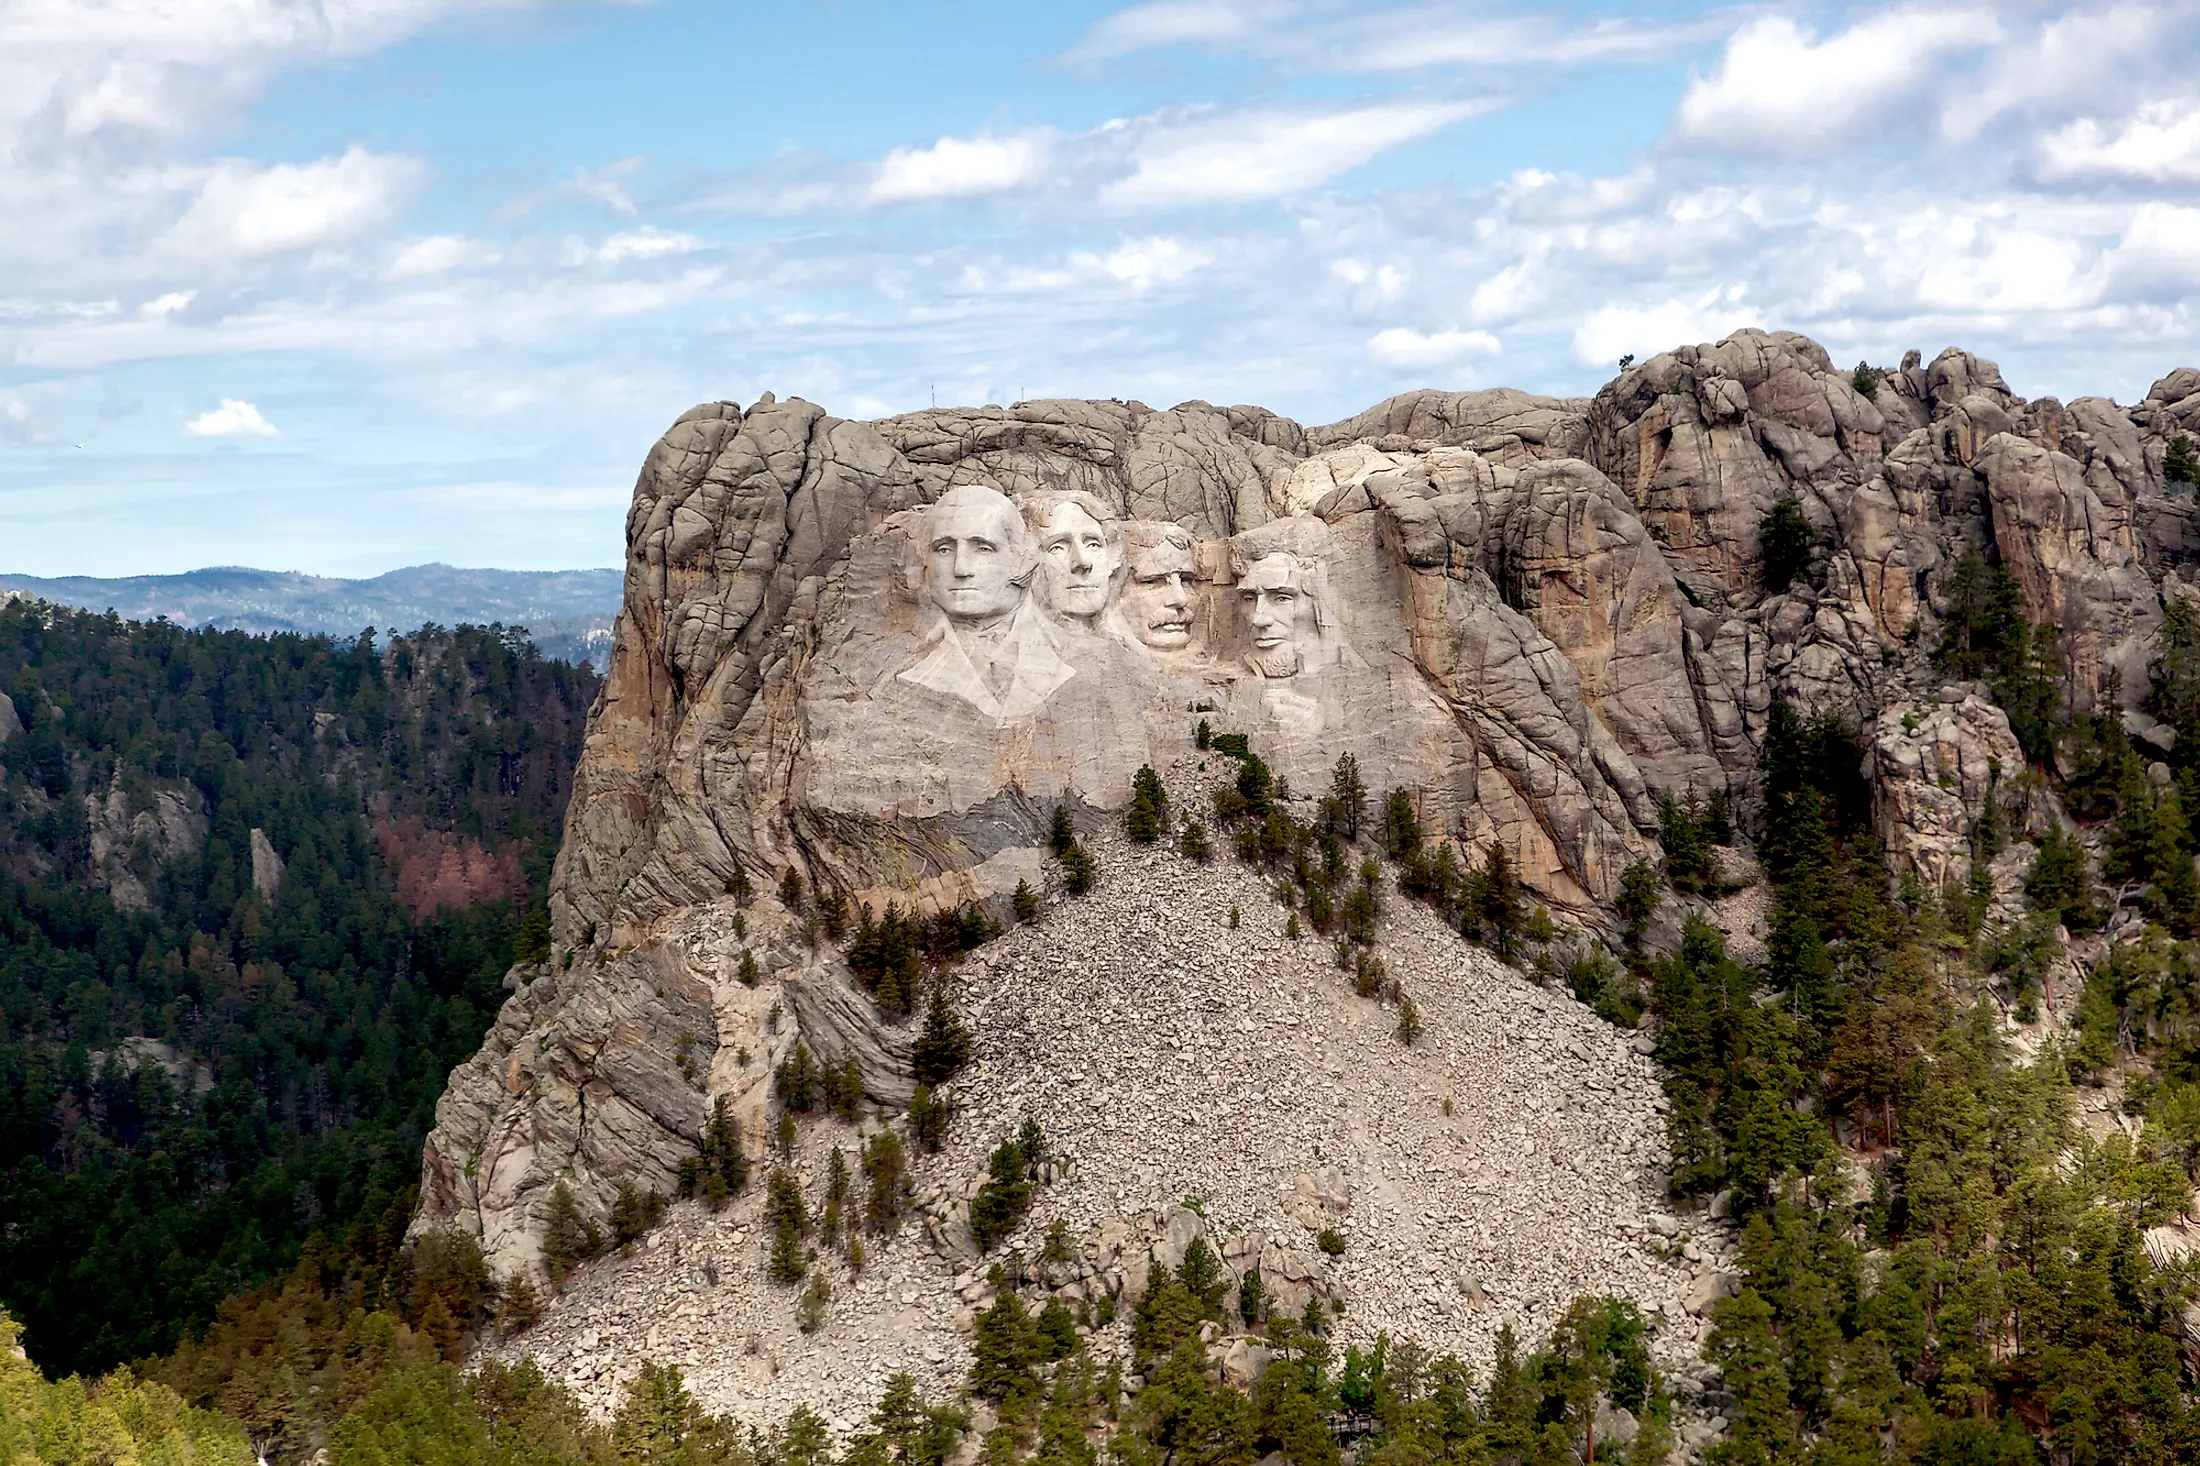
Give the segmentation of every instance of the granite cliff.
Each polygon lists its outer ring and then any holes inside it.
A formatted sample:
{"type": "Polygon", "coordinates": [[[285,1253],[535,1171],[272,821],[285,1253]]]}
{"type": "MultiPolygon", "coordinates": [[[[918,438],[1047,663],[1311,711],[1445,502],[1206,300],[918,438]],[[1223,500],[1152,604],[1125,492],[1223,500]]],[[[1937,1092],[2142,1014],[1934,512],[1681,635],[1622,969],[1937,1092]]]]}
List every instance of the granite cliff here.
{"type": "MultiPolygon", "coordinates": [[[[458,1223],[478,1234],[498,1270],[532,1266],[557,1183],[601,1214],[621,1181],[668,1191],[721,1096],[760,1151],[772,1116],[771,1072],[796,1046],[856,1067],[872,1104],[907,1103],[911,1032],[877,1014],[796,893],[941,909],[1047,886],[1046,827],[1061,805],[1089,832],[1113,823],[1142,764],[1199,788],[1198,723],[1245,735],[1305,802],[1350,751],[1372,790],[1407,789],[1424,829],[1471,852],[1503,846],[1538,902],[1587,935],[1610,934],[1623,871],[1657,855],[1660,797],[1723,794],[1747,809],[1776,698],[1860,729],[1886,858],[1930,887],[1965,880],[1983,791],[2025,762],[2009,719],[1980,684],[1949,682],[1930,660],[1958,564],[1975,551],[2013,572],[2030,619],[2053,626],[2071,706],[2117,710],[2137,737],[2164,735],[2140,709],[2149,638],[2200,549],[2193,499],[2164,484],[2169,440],[2200,427],[2200,371],[2171,373],[2138,406],[2017,398],[1993,364],[1954,349],[1877,374],[1841,370],[1798,335],[1748,331],[1632,364],[1591,399],[1421,391],[1313,429],[1256,408],[1062,401],[846,422],[803,400],[704,404],[676,421],[643,464],[627,523],[626,593],[553,878],[554,959],[511,975],[512,996],[480,1055],[453,1075],[425,1155],[419,1226],[458,1223]],[[1802,521],[1808,559],[1784,585],[1767,583],[1759,531],[1778,512],[1802,521]]],[[[1581,1050],[1591,1078],[1553,1073],[1531,1107],[1593,1089],[1615,1105],[1604,1133],[1644,1132],[1604,1227],[1648,1228],[1663,1142],[1630,1055],[1581,1050]]],[[[1519,1004],[1518,977],[1430,951],[1412,981],[1464,1004],[1519,1004]]],[[[1264,994],[1290,990],[1288,952],[1173,946],[1172,968],[1231,967],[1264,994]]],[[[978,1005],[1031,964],[1095,961],[1094,946],[1046,943],[1056,914],[972,982],[978,1005]]],[[[1534,1023],[1463,1019],[1446,1041],[1490,1084],[1534,1023]]],[[[990,1137],[1032,1103],[982,1062],[956,1124],[990,1137]]],[[[1173,1156],[1105,1184],[1166,1242],[1173,1156]]],[[[1328,1071],[1343,1093],[1440,1090],[1377,1053],[1328,1071]]],[[[1223,1208],[1255,1230],[1287,1221],[1265,1173],[1223,1208]]],[[[1536,1277],[1562,1239],[1520,1235],[1488,1267],[1536,1277]]],[[[1471,1222],[1492,1209],[1463,1173],[1420,1200],[1471,1222]]],[[[1604,1270],[1677,1317],[1690,1279],[1626,1273],[1604,1270]]],[[[1096,1052],[1077,1050],[1083,1107],[1124,1102],[1096,1052]]],[[[947,1275],[959,1268],[951,1204],[931,1237],[947,1275]]],[[[1351,1160],[1380,1177],[1392,1151],[1364,1136],[1351,1160]]],[[[1103,1271],[1125,1254],[1079,1214],[1103,1271]]],[[[1072,1059],[1028,1044],[1016,1061],[1037,1072],[1072,1059]]],[[[1274,1282],[1313,1284],[1281,1249],[1274,1282]]],[[[1746,944],[1747,899],[1719,911],[1746,944]]],[[[2062,817],[2047,795],[2026,816],[2052,829],[2062,817]]],[[[951,1202],[964,1174],[927,1178],[951,1202]]]]}

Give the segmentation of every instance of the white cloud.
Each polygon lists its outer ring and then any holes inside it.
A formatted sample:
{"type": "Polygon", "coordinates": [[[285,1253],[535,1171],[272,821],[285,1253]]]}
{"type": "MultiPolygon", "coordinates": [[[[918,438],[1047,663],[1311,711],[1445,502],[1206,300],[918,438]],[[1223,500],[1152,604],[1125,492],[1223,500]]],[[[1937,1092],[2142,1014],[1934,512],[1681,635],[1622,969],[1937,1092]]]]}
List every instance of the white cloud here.
{"type": "Polygon", "coordinates": [[[2055,180],[2114,179],[2158,183],[2200,183],[2200,104],[2192,101],[2165,101],[2147,104],[2113,131],[2094,117],[2080,118],[2041,138],[2038,147],[2040,176],[2055,180]]]}
{"type": "Polygon", "coordinates": [[[1670,299],[1652,305],[1612,304],[1595,309],[1582,319],[1573,332],[1574,356],[1583,363],[1609,368],[1621,355],[1647,356],[1670,346],[1718,340],[1740,327],[1756,323],[1760,313],[1742,304],[1740,287],[1725,287],[1688,300],[1670,299]]]}
{"type": "Polygon", "coordinates": [[[1156,285],[1180,281],[1213,260],[1212,252],[1188,246],[1175,238],[1153,237],[1125,243],[1098,261],[1100,269],[1107,275],[1130,286],[1133,290],[1142,291],[1156,285]]]}
{"type": "Polygon", "coordinates": [[[185,424],[185,432],[202,437],[275,436],[278,430],[264,418],[257,407],[249,401],[224,397],[218,406],[185,424]]]}
{"type": "Polygon", "coordinates": [[[35,121],[54,142],[103,136],[171,135],[194,126],[253,92],[271,73],[286,65],[361,55],[467,10],[510,8],[529,0],[100,0],[11,0],[0,6],[0,142],[35,121]]]}
{"type": "Polygon", "coordinates": [[[167,293],[140,306],[140,314],[148,318],[159,319],[173,315],[187,307],[196,296],[196,291],[176,291],[167,293]]]}
{"type": "Polygon", "coordinates": [[[0,395],[0,441],[22,444],[29,442],[33,435],[33,420],[30,408],[13,392],[0,395]]]}
{"type": "Polygon", "coordinates": [[[1324,183],[1396,146],[1420,139],[1486,109],[1486,104],[1463,102],[1395,101],[1315,110],[1268,108],[1167,120],[1157,125],[1136,147],[1134,172],[1102,190],[1102,201],[1125,208],[1225,204],[1279,197],[1324,183]]]}
{"type": "Polygon", "coordinates": [[[924,148],[894,148],[882,158],[867,197],[875,204],[965,198],[1017,189],[1039,181],[1048,160],[1051,138],[1043,132],[1029,132],[1005,137],[943,138],[924,148]]]}
{"type": "Polygon", "coordinates": [[[1846,142],[1892,105],[1923,89],[1934,77],[1946,53],[1984,48],[2001,34],[1994,14],[1989,10],[1904,8],[1877,15],[1823,41],[1788,17],[1771,15],[1746,24],[1730,38],[1718,65],[1709,76],[1694,74],[1672,118],[1673,135],[1685,143],[1717,151],[1802,156],[1825,152],[1846,142]]]}
{"type": "Polygon", "coordinates": [[[1486,331],[1457,329],[1423,333],[1411,328],[1397,327],[1378,332],[1366,342],[1369,355],[1382,365],[1404,368],[1420,368],[1444,365],[1468,356],[1496,356],[1503,349],[1498,338],[1486,331]]]}
{"type": "Polygon", "coordinates": [[[467,239],[455,235],[439,234],[413,240],[401,247],[384,271],[385,277],[392,280],[403,280],[442,275],[464,263],[473,250],[467,239]]]}
{"type": "Polygon", "coordinates": [[[1941,127],[1944,137],[1957,142],[1972,142],[2005,114],[2096,110],[2105,98],[2120,100],[2144,92],[2145,83],[2158,72],[2178,81],[2189,75],[2189,64],[2178,64],[2176,34],[2190,25],[2190,3],[2080,5],[1994,47],[1982,58],[1976,87],[1966,87],[1958,77],[1942,108],[1941,127]]]}
{"type": "Polygon", "coordinates": [[[640,155],[633,155],[596,169],[580,166],[552,192],[597,202],[623,215],[634,216],[639,212],[627,187],[627,181],[646,167],[647,157],[640,155]]]}
{"type": "Polygon", "coordinates": [[[1369,75],[1428,71],[1441,68],[1573,67],[1660,62],[1726,33],[1733,21],[1719,12],[1673,19],[1583,15],[1530,5],[1507,11],[1485,4],[1436,0],[1385,8],[1328,4],[1311,0],[1149,0],[1103,16],[1061,59],[1075,65],[1091,65],[1133,55],[1183,48],[1255,57],[1300,70],[1369,75]]]}
{"type": "Polygon", "coordinates": [[[1192,45],[1219,48],[1252,42],[1283,24],[1293,7],[1287,4],[1240,0],[1146,0],[1110,14],[1095,22],[1064,58],[1076,62],[1098,62],[1170,47],[1192,45]]]}
{"type": "Polygon", "coordinates": [[[2178,295],[2200,285],[2200,209],[2150,201],[2140,206],[2108,261],[2119,282],[2134,292],[2150,294],[2163,290],[2178,295]]]}
{"type": "Polygon", "coordinates": [[[614,264],[690,252],[703,246],[704,240],[692,234],[661,230],[651,225],[609,236],[592,256],[599,264],[614,264]]]}
{"type": "Polygon", "coordinates": [[[283,164],[267,167],[234,161],[220,164],[206,180],[193,204],[162,241],[174,253],[225,259],[279,254],[345,242],[378,227],[394,213],[400,197],[419,177],[421,166],[410,157],[370,152],[355,145],[341,155],[301,165],[283,164]]]}

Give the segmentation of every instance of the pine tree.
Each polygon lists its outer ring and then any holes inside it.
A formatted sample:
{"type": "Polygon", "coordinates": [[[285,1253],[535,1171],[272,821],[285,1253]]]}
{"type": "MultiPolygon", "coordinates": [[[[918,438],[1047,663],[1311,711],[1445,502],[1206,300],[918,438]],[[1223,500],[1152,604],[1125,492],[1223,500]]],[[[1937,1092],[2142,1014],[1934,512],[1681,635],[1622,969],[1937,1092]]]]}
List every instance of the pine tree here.
{"type": "Polygon", "coordinates": [[[1017,923],[1027,924],[1038,917],[1040,909],[1040,898],[1027,880],[1020,879],[1011,899],[1012,909],[1017,923]]]}
{"type": "Polygon", "coordinates": [[[912,1052],[913,1073],[919,1085],[936,1086],[953,1078],[967,1064],[973,1045],[972,1037],[953,1007],[944,980],[935,984],[924,1024],[912,1052]]]}
{"type": "Polygon", "coordinates": [[[989,1160],[989,1175],[971,1202],[969,1224],[972,1235],[981,1252],[990,1250],[1011,1233],[1030,1207],[1032,1191],[1026,1154],[1012,1139],[995,1148],[989,1160]]]}
{"type": "Polygon", "coordinates": [[[1073,839],[1062,853],[1065,892],[1072,895],[1081,895],[1091,892],[1097,881],[1097,862],[1079,841],[1073,839]]]}
{"type": "Polygon", "coordinates": [[[864,1145],[862,1164],[867,1184],[864,1220],[872,1230],[883,1233],[895,1230],[901,1219],[907,1186],[907,1157],[900,1138],[890,1130],[882,1130],[864,1145]]]}
{"type": "Polygon", "coordinates": [[[1049,842],[1053,853],[1057,858],[1065,856],[1070,848],[1076,841],[1077,834],[1071,813],[1066,803],[1057,803],[1052,814],[1049,835],[1049,842]]]}
{"type": "Polygon", "coordinates": [[[911,1135],[922,1150],[929,1154],[937,1153],[941,1149],[951,1116],[950,1106],[928,1086],[919,1084],[913,1094],[908,1113],[908,1123],[911,1135]]]}
{"type": "Polygon", "coordinates": [[[1398,1039],[1405,1047],[1412,1047],[1417,1044],[1423,1033],[1422,1023],[1417,1006],[1409,996],[1401,1000],[1396,1033],[1398,1039]]]}
{"type": "Polygon", "coordinates": [[[419,1319],[419,1333],[446,1363],[456,1363],[460,1356],[463,1331],[460,1325],[441,1296],[432,1296],[428,1302],[419,1319]]]}
{"type": "Polygon", "coordinates": [[[2196,452],[2191,436],[2180,433],[2171,439],[2165,452],[2163,470],[2166,483],[2172,485],[2181,484],[2190,487],[2200,482],[2200,452],[2196,452]]]}
{"type": "Polygon", "coordinates": [[[1168,804],[1166,791],[1158,775],[1149,764],[1140,767],[1133,779],[1133,800],[1126,817],[1126,832],[1135,843],[1153,844],[1167,828],[1168,804]]]}
{"type": "Polygon", "coordinates": [[[1524,919],[1523,900],[1518,880],[1502,844],[1494,840],[1487,846],[1485,863],[1480,873],[1478,911],[1482,928],[1499,956],[1510,960],[1515,937],[1524,919]]]}
{"type": "Polygon", "coordinates": [[[1347,841],[1357,841],[1366,809],[1367,793],[1355,755],[1348,752],[1340,755],[1333,770],[1329,796],[1335,803],[1339,834],[1347,841]]]}
{"type": "Polygon", "coordinates": [[[1180,853],[1195,862],[1204,864],[1212,855],[1212,846],[1206,827],[1200,819],[1194,817],[1186,821],[1179,843],[1180,853]]]}
{"type": "Polygon", "coordinates": [[[1391,790],[1385,801],[1382,839],[1385,851],[1393,860],[1402,861],[1419,851],[1423,838],[1411,793],[1403,788],[1391,790]]]}
{"type": "Polygon", "coordinates": [[[1238,1293],[1238,1310],[1240,1318],[1249,1327],[1256,1326],[1266,1318],[1268,1309],[1268,1295],[1256,1260],[1248,1261],[1240,1278],[1238,1293]]]}
{"type": "Polygon", "coordinates": [[[545,1225],[542,1253],[553,1281],[561,1285],[573,1267],[595,1255],[602,1248],[602,1236],[595,1224],[584,1215],[566,1183],[560,1180],[554,1188],[545,1225]]]}
{"type": "Polygon", "coordinates": [[[497,1310],[497,1318],[501,1330],[508,1336],[523,1332],[539,1321],[542,1313],[542,1304],[539,1293],[524,1272],[516,1271],[505,1280],[500,1293],[497,1310]]]}
{"type": "Polygon", "coordinates": [[[807,1270],[801,1240],[809,1225],[799,1185],[792,1172],[782,1168],[774,1170],[770,1178],[764,1218],[773,1238],[767,1272],[774,1281],[788,1283],[799,1281],[807,1270]]]}

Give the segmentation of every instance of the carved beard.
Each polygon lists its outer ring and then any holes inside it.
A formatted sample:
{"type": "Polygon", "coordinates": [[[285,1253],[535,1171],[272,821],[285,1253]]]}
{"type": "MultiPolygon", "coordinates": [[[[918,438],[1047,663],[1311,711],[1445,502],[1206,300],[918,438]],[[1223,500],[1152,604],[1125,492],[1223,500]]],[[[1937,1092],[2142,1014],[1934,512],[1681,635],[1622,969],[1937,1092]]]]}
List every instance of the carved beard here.
{"type": "Polygon", "coordinates": [[[1269,651],[1254,648],[1249,657],[1250,663],[1261,676],[1273,679],[1294,677],[1302,667],[1299,650],[1294,646],[1286,644],[1269,651]]]}

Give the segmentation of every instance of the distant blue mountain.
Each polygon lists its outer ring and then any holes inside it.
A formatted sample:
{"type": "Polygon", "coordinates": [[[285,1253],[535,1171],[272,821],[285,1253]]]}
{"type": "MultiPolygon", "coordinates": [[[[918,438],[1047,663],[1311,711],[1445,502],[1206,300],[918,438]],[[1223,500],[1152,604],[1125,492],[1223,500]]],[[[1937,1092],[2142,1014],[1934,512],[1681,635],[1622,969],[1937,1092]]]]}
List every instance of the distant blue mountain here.
{"type": "Polygon", "coordinates": [[[612,624],[623,598],[623,573],[619,568],[540,572],[459,568],[438,563],[403,568],[369,579],[346,579],[222,566],[163,576],[46,578],[0,573],[0,594],[15,591],[63,604],[145,621],[164,616],[177,623],[264,633],[286,631],[353,637],[370,625],[384,632],[409,632],[425,624],[496,624],[526,628],[545,657],[607,666],[612,624]]]}

